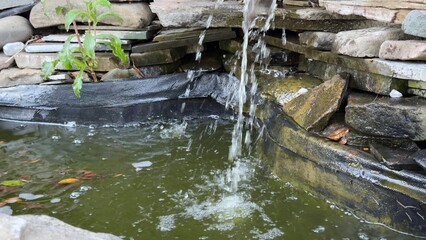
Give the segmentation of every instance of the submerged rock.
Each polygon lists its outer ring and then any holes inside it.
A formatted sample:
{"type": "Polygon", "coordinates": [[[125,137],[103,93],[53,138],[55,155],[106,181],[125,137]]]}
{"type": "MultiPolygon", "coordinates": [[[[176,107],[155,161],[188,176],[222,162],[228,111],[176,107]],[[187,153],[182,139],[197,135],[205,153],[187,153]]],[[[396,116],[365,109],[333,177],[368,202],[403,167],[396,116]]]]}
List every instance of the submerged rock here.
{"type": "Polygon", "coordinates": [[[426,100],[420,97],[400,98],[378,97],[379,96],[360,93],[354,93],[349,96],[348,103],[346,110],[345,120],[348,125],[357,130],[366,134],[398,138],[409,138],[413,140],[426,140],[426,100]]]}
{"type": "Polygon", "coordinates": [[[2,239],[15,240],[67,240],[82,239],[82,237],[86,240],[120,240],[120,238],[111,234],[91,232],[80,228],[74,227],[55,218],[43,215],[38,216],[36,215],[29,215],[11,216],[0,214],[0,230],[2,239]]]}
{"type": "Polygon", "coordinates": [[[299,125],[308,130],[321,130],[326,127],[330,118],[338,109],[343,98],[343,96],[347,89],[348,81],[346,76],[336,75],[330,80],[326,81],[320,85],[310,90],[306,93],[295,98],[288,102],[283,108],[284,112],[295,120],[299,125]]]}

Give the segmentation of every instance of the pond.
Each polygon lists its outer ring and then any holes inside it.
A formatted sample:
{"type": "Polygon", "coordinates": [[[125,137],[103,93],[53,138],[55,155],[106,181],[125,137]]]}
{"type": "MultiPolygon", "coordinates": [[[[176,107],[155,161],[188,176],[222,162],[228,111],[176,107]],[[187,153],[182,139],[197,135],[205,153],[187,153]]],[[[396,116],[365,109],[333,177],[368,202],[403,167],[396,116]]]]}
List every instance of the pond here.
{"type": "Polygon", "coordinates": [[[330,202],[316,197],[274,177],[262,161],[257,159],[254,151],[234,163],[228,160],[228,154],[234,122],[232,115],[227,117],[212,115],[207,117],[171,119],[149,119],[143,122],[121,127],[106,125],[101,127],[87,126],[59,126],[0,122],[0,181],[20,179],[25,181],[25,185],[15,188],[1,187],[0,200],[19,197],[24,201],[0,207],[0,212],[18,214],[46,214],[60,219],[68,223],[91,231],[112,233],[125,239],[410,239],[411,237],[391,230],[383,226],[364,222],[330,202]],[[60,186],[59,181],[68,178],[78,178],[78,182],[60,186]],[[237,191],[232,191],[234,180],[239,182],[237,191]]]}

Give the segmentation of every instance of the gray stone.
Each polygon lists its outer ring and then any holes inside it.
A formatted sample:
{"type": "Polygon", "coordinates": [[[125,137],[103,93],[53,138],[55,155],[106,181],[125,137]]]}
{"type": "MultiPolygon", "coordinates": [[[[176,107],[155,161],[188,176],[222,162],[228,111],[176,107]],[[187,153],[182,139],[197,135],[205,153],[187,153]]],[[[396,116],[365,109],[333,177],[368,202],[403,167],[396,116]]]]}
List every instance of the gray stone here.
{"type": "Polygon", "coordinates": [[[157,77],[162,75],[169,74],[177,72],[181,72],[179,70],[180,65],[181,67],[182,60],[178,60],[172,63],[149,66],[143,66],[138,69],[146,76],[144,77],[157,77]]]}
{"type": "Polygon", "coordinates": [[[4,18],[0,19],[0,48],[2,48],[5,44],[13,42],[25,42],[30,38],[33,33],[33,30],[29,22],[26,18],[19,16],[11,16],[4,18]]]}
{"type": "MultiPolygon", "coordinates": [[[[16,65],[20,68],[26,68],[41,69],[43,61],[53,61],[57,57],[57,53],[25,53],[21,52],[15,56],[16,65]]],[[[111,53],[97,53],[96,58],[98,62],[98,68],[95,69],[96,71],[105,72],[115,68],[128,68],[130,65],[129,61],[123,64],[120,60],[111,53]]],[[[62,70],[67,70],[59,63],[55,69],[62,70]]],[[[72,70],[79,70],[73,67],[72,70]]]]}
{"type": "Polygon", "coordinates": [[[426,100],[418,97],[402,98],[379,97],[374,95],[359,93],[350,94],[346,108],[345,122],[351,127],[360,132],[371,135],[400,138],[409,138],[413,140],[426,140],[426,100]]]}
{"type": "Polygon", "coordinates": [[[120,69],[116,68],[111,70],[104,75],[102,76],[101,80],[104,81],[118,80],[127,79],[137,79],[142,77],[133,69],[120,69]]]}
{"type": "Polygon", "coordinates": [[[376,158],[378,160],[384,164],[388,167],[392,169],[399,170],[420,170],[417,164],[410,156],[414,152],[399,149],[395,149],[386,147],[380,144],[374,143],[376,144],[370,144],[369,147],[370,151],[376,158]]]}
{"type": "Polygon", "coordinates": [[[15,42],[11,43],[8,43],[3,46],[3,51],[6,56],[12,56],[18,53],[24,49],[25,44],[21,42],[15,42]]]}
{"type": "Polygon", "coordinates": [[[382,95],[389,95],[392,90],[394,89],[404,94],[407,93],[407,81],[403,80],[372,73],[361,71],[356,70],[339,65],[329,64],[320,61],[310,60],[304,59],[301,65],[299,65],[299,70],[303,70],[308,72],[324,80],[330,79],[333,76],[340,73],[346,73],[350,74],[349,87],[353,88],[382,95]]]}
{"type": "Polygon", "coordinates": [[[426,60],[426,41],[415,40],[397,41],[393,41],[389,40],[382,43],[380,50],[379,57],[384,59],[397,60],[426,60]]]}
{"type": "MultiPolygon", "coordinates": [[[[40,40],[43,40],[45,42],[65,42],[70,35],[71,34],[52,34],[45,36],[40,40]]],[[[121,40],[121,43],[124,45],[130,44],[132,42],[129,40],[121,40]]],[[[71,43],[78,43],[78,41],[76,37],[74,37],[71,39],[71,43]]],[[[85,38],[84,37],[84,33],[82,36],[81,34],[81,39],[85,38]]],[[[98,39],[97,41],[103,41],[99,39],[98,39]]]]}
{"type": "Polygon", "coordinates": [[[114,35],[120,39],[125,40],[148,40],[152,39],[157,31],[158,30],[142,30],[138,31],[134,30],[133,31],[127,30],[99,30],[98,29],[97,34],[110,34],[114,35]]]}
{"type": "Polygon", "coordinates": [[[219,46],[221,50],[231,53],[235,54],[237,52],[242,50],[242,44],[240,41],[236,40],[221,40],[223,41],[219,41],[219,46]]]}
{"type": "Polygon", "coordinates": [[[5,53],[0,52],[0,70],[1,70],[12,67],[15,63],[14,59],[9,59],[11,58],[5,55],[3,54],[5,53]]]}
{"type": "Polygon", "coordinates": [[[426,11],[422,10],[414,10],[409,12],[407,16],[405,18],[402,24],[402,30],[407,34],[420,37],[426,38],[426,27],[424,23],[426,22],[426,11]]]}
{"type": "Polygon", "coordinates": [[[426,98],[426,91],[425,89],[421,89],[409,88],[407,91],[407,93],[414,95],[421,96],[421,97],[426,98]]]}
{"type": "MultiPolygon", "coordinates": [[[[25,52],[30,53],[51,53],[60,52],[63,48],[64,43],[34,43],[27,45],[25,48],[25,52]]],[[[95,51],[106,52],[110,52],[112,51],[108,45],[102,44],[96,44],[95,47],[95,51]]],[[[122,44],[122,49],[126,51],[130,51],[131,49],[131,45],[129,44],[122,44]]],[[[78,44],[75,43],[70,45],[71,48],[79,48],[78,44]]]]}
{"type": "Polygon", "coordinates": [[[286,104],[284,105],[283,109],[286,114],[293,118],[294,121],[307,130],[313,130],[320,131],[326,127],[330,118],[338,109],[343,98],[343,96],[347,89],[348,81],[346,76],[336,75],[333,78],[310,90],[306,93],[294,98],[286,104]]]}
{"type": "Polygon", "coordinates": [[[180,59],[184,56],[185,56],[186,50],[187,49],[180,47],[182,48],[177,48],[160,50],[156,51],[140,53],[131,53],[130,57],[132,61],[137,67],[148,66],[170,63],[174,62],[180,59]]]}
{"type": "Polygon", "coordinates": [[[29,5],[35,2],[33,1],[35,0],[14,0],[12,1],[1,1],[0,4],[0,10],[16,7],[22,6],[25,5],[29,5]]]}
{"type": "Polygon", "coordinates": [[[37,84],[44,82],[43,81],[40,75],[41,74],[40,70],[31,69],[27,69],[9,68],[10,69],[5,69],[0,72],[0,87],[8,87],[20,85],[24,85],[37,84]]]}
{"type": "MultiPolygon", "coordinates": [[[[142,28],[150,24],[154,16],[149,7],[148,3],[140,2],[131,4],[123,3],[112,3],[112,10],[122,18],[108,17],[102,20],[101,23],[118,26],[133,28],[142,28]]],[[[54,9],[58,6],[65,6],[68,2],[65,0],[50,0],[46,2],[46,12],[47,16],[43,13],[42,4],[40,3],[33,7],[30,16],[31,24],[36,28],[40,28],[60,25],[64,24],[64,15],[57,16],[54,9]]],[[[85,7],[84,1],[76,0],[69,1],[77,8],[83,10],[85,7]]],[[[97,12],[100,14],[105,10],[101,9],[97,12]]]]}
{"type": "Polygon", "coordinates": [[[389,40],[400,40],[403,36],[403,32],[398,28],[392,28],[388,27],[386,28],[372,28],[356,30],[348,31],[341,32],[337,33],[335,40],[332,47],[332,51],[336,53],[356,57],[379,57],[380,47],[384,41],[389,40]]]}
{"type": "Polygon", "coordinates": [[[2,239],[13,240],[65,240],[80,239],[83,235],[85,240],[119,240],[122,239],[111,234],[101,233],[96,233],[72,226],[52,217],[41,215],[27,215],[11,216],[0,214],[0,231],[2,234],[2,239]]]}
{"type": "Polygon", "coordinates": [[[196,61],[191,55],[190,61],[182,61],[185,63],[181,65],[181,67],[182,71],[186,72],[190,70],[201,72],[216,71],[222,68],[222,61],[221,57],[223,57],[218,53],[207,52],[202,54],[202,57],[200,61],[196,61]]]}
{"type": "Polygon", "coordinates": [[[335,33],[323,32],[304,32],[299,34],[299,38],[300,44],[307,46],[309,48],[317,49],[322,50],[330,50],[332,49],[332,45],[335,39],[336,35],[335,33]]]}
{"type": "Polygon", "coordinates": [[[425,170],[426,170],[426,149],[423,149],[419,151],[410,156],[411,158],[425,170]]]}

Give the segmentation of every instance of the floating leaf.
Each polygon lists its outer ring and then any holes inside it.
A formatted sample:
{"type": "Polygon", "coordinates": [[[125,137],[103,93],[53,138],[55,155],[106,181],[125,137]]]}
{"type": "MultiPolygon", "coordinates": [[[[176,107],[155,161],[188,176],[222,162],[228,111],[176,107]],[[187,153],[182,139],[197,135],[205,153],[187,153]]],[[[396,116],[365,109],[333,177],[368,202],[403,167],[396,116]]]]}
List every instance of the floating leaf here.
{"type": "Polygon", "coordinates": [[[79,181],[79,179],[75,178],[67,178],[69,179],[64,179],[58,182],[58,184],[62,185],[71,184],[79,181]]]}
{"type": "Polygon", "coordinates": [[[29,175],[24,175],[20,177],[20,180],[23,181],[27,181],[31,179],[31,176],[29,175]]]}
{"type": "Polygon", "coordinates": [[[97,174],[91,171],[84,170],[80,172],[78,178],[83,179],[89,179],[94,177],[98,175],[97,174]]]}
{"type": "Polygon", "coordinates": [[[349,129],[345,127],[341,128],[340,128],[336,130],[327,136],[326,137],[331,140],[336,141],[340,140],[342,138],[349,133],[349,129]]]}
{"type": "Polygon", "coordinates": [[[15,197],[11,198],[10,198],[4,201],[5,202],[8,204],[19,202],[22,202],[23,200],[19,198],[15,197]]]}
{"type": "Polygon", "coordinates": [[[26,182],[21,180],[7,180],[9,181],[4,181],[0,183],[0,185],[8,187],[11,187],[22,186],[26,184],[26,182]]]}
{"type": "Polygon", "coordinates": [[[12,191],[16,189],[18,189],[18,187],[14,187],[0,186],[0,194],[2,194],[12,191]]]}
{"type": "Polygon", "coordinates": [[[121,174],[117,174],[113,176],[114,178],[124,176],[124,175],[120,173],[121,174]]]}
{"type": "Polygon", "coordinates": [[[0,144],[5,144],[7,142],[3,141],[0,141],[0,144]]]}
{"type": "Polygon", "coordinates": [[[41,159],[33,159],[35,160],[31,160],[28,162],[32,164],[37,163],[41,161],[41,159]]]}
{"type": "Polygon", "coordinates": [[[34,203],[30,203],[23,205],[23,209],[30,209],[43,208],[43,205],[42,204],[37,202],[32,202],[34,203]]]}

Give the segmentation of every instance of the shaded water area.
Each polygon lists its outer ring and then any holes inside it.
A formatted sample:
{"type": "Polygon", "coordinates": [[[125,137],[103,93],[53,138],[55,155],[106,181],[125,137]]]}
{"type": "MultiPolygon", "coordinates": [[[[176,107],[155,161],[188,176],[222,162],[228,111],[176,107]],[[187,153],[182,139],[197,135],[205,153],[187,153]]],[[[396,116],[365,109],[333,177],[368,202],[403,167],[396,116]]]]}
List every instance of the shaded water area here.
{"type": "Polygon", "coordinates": [[[237,167],[232,168],[228,155],[234,123],[233,116],[210,115],[202,118],[154,119],[123,127],[106,126],[100,127],[53,126],[4,122],[0,122],[0,134],[2,143],[0,147],[0,180],[28,179],[28,183],[22,187],[0,194],[1,200],[19,196],[27,200],[2,207],[0,211],[16,214],[45,214],[56,217],[70,224],[93,231],[109,232],[127,239],[411,239],[411,237],[390,230],[382,226],[365,223],[329,202],[297,189],[290,184],[279,180],[270,173],[264,162],[256,158],[256,152],[244,153],[237,167]],[[66,178],[84,176],[83,170],[93,172],[74,184],[59,186],[56,182],[66,178]],[[233,177],[240,177],[238,192],[231,192],[233,177]]]}

